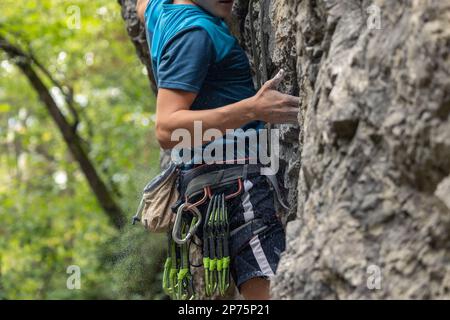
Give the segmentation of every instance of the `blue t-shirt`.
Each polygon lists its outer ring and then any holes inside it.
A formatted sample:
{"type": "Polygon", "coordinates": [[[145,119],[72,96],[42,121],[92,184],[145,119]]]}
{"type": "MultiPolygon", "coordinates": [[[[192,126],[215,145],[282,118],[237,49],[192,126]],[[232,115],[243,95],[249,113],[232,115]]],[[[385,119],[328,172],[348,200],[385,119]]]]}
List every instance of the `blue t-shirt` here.
{"type": "MultiPolygon", "coordinates": [[[[238,42],[231,34],[222,19],[214,17],[200,7],[189,5],[164,4],[158,17],[149,13],[152,5],[157,5],[159,0],[151,0],[146,12],[147,35],[151,50],[159,56],[152,56],[153,72],[158,88],[175,89],[196,93],[198,94],[192,105],[190,110],[202,110],[220,107],[234,103],[250,97],[256,94],[251,74],[249,61],[243,49],[239,46],[238,42]],[[159,32],[159,28],[167,28],[159,21],[152,21],[160,18],[165,8],[171,10],[171,14],[179,8],[181,13],[190,14],[194,9],[196,14],[205,15],[215,23],[217,23],[217,28],[223,30],[228,33],[223,41],[228,41],[226,54],[218,59],[218,55],[224,51],[217,52],[217,39],[212,38],[210,32],[200,25],[194,25],[177,32],[165,43],[159,51],[152,50],[154,35],[159,32]],[[186,8],[192,11],[181,11],[186,8]]],[[[225,136],[221,139],[217,139],[208,144],[222,145],[224,157],[226,144],[233,144],[235,159],[257,156],[257,146],[246,143],[245,150],[238,150],[234,137],[225,136]]],[[[264,123],[260,121],[252,121],[241,128],[245,131],[251,129],[258,130],[264,127],[264,123]]],[[[198,161],[197,157],[202,156],[202,151],[208,143],[192,152],[195,157],[188,164],[198,161]]]]}

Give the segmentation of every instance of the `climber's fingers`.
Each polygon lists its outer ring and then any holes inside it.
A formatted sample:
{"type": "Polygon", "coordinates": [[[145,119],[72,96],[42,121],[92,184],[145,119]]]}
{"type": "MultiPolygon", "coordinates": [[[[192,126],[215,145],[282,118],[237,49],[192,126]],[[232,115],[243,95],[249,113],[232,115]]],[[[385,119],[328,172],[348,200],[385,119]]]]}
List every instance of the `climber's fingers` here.
{"type": "Polygon", "coordinates": [[[278,88],[285,76],[285,71],[282,69],[280,69],[280,70],[275,77],[267,81],[264,85],[267,89],[279,90],[278,89],[278,88]]]}
{"type": "Polygon", "coordinates": [[[298,109],[300,103],[300,99],[301,98],[286,94],[283,94],[283,98],[286,104],[291,107],[296,107],[294,108],[298,109]]]}
{"type": "Polygon", "coordinates": [[[277,112],[273,114],[271,122],[273,123],[280,124],[287,124],[291,123],[293,124],[298,123],[298,115],[299,111],[298,107],[284,107],[277,110],[277,112]]]}
{"type": "MultiPolygon", "coordinates": [[[[280,70],[275,77],[268,81],[264,84],[264,89],[267,90],[274,90],[278,91],[278,88],[285,76],[285,72],[284,69],[280,69],[280,70]]],[[[285,94],[282,94],[283,103],[292,107],[298,107],[300,101],[299,97],[297,97],[285,94]]]]}
{"type": "Polygon", "coordinates": [[[286,123],[298,123],[298,117],[299,111],[298,107],[294,107],[292,108],[288,108],[286,111],[287,118],[286,119],[286,123]]]}
{"type": "Polygon", "coordinates": [[[266,82],[254,97],[253,102],[259,119],[267,122],[280,124],[285,123],[297,123],[300,98],[280,92],[278,88],[285,75],[285,72],[282,68],[274,78],[266,82]]]}

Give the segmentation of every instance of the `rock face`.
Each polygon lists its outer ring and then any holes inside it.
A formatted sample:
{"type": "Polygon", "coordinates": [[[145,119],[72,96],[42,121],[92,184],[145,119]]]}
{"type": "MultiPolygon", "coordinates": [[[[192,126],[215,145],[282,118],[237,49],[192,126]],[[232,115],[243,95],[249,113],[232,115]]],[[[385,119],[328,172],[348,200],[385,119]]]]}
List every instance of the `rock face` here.
{"type": "Polygon", "coordinates": [[[141,61],[147,68],[147,72],[150,84],[153,91],[156,92],[156,87],[154,78],[152,72],[151,62],[149,50],[147,43],[144,26],[139,20],[135,9],[137,0],[118,0],[118,2],[121,7],[121,11],[122,17],[125,21],[128,34],[132,41],[136,49],[136,53],[141,61]]]}
{"type": "Polygon", "coordinates": [[[442,1],[337,1],[281,0],[261,2],[266,8],[268,23],[264,23],[268,44],[268,58],[275,68],[296,66],[291,72],[296,78],[301,98],[298,141],[286,141],[299,147],[297,155],[288,152],[282,153],[292,177],[286,184],[297,196],[297,218],[287,224],[287,249],[282,258],[272,290],[275,297],[284,299],[411,298],[450,298],[449,236],[450,232],[450,120],[450,3],[442,1]],[[292,56],[292,48],[296,48],[296,56],[292,56]]]}
{"type": "Polygon", "coordinates": [[[403,1],[374,0],[238,0],[235,4],[235,19],[231,24],[255,68],[255,83],[261,84],[282,68],[288,72],[282,91],[301,96],[299,126],[279,126],[282,141],[280,156],[283,167],[279,176],[289,191],[287,197],[292,209],[284,216],[287,223],[287,247],[272,285],[273,297],[281,299],[450,298],[450,4],[446,1],[419,0],[403,1]]]}

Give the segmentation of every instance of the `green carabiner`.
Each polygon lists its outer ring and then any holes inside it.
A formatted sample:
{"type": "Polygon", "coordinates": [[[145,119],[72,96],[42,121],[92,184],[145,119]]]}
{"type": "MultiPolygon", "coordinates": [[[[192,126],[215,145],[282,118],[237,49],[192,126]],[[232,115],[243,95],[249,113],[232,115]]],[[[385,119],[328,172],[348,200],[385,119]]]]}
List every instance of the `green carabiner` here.
{"type": "Polygon", "coordinates": [[[169,275],[170,290],[172,299],[177,299],[177,273],[178,275],[180,261],[179,256],[179,249],[178,247],[172,239],[171,246],[171,265],[169,275]]]}
{"type": "Polygon", "coordinates": [[[170,285],[170,270],[172,263],[172,259],[171,257],[167,257],[164,265],[163,278],[162,284],[162,288],[166,295],[171,296],[172,294],[172,289],[170,285]]]}
{"type": "Polygon", "coordinates": [[[224,296],[229,287],[230,283],[229,278],[229,270],[230,262],[228,238],[229,238],[229,230],[228,213],[227,208],[225,204],[225,198],[222,194],[222,208],[221,225],[222,247],[222,257],[220,279],[220,284],[219,289],[220,293],[224,296]]]}
{"type": "Polygon", "coordinates": [[[219,208],[219,199],[218,195],[214,195],[211,199],[208,207],[207,216],[205,221],[204,230],[204,259],[205,281],[205,294],[208,296],[212,296],[216,290],[218,285],[217,262],[218,262],[217,255],[217,251],[215,238],[216,230],[216,223],[217,215],[219,208]]]}
{"type": "Polygon", "coordinates": [[[209,267],[210,269],[210,241],[212,234],[212,229],[211,231],[209,220],[214,207],[214,198],[211,198],[210,202],[209,202],[203,227],[203,264],[204,270],[205,292],[205,296],[212,296],[211,288],[209,267]]]}

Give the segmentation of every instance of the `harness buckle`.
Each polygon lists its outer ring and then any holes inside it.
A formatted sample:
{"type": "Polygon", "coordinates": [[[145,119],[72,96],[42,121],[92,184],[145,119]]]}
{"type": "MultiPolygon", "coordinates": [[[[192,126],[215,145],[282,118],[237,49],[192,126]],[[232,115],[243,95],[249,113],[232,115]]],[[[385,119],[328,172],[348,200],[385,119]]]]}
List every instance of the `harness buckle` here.
{"type": "Polygon", "coordinates": [[[204,193],[202,198],[200,200],[193,204],[189,204],[189,198],[187,195],[185,198],[185,204],[188,206],[183,210],[187,211],[197,207],[204,203],[208,198],[211,198],[211,193],[210,186],[206,186],[203,190],[204,193]]]}
{"type": "Polygon", "coordinates": [[[225,196],[225,200],[228,200],[237,196],[241,194],[244,188],[243,187],[243,183],[242,178],[238,178],[238,184],[239,188],[235,193],[231,194],[225,196]]]}

